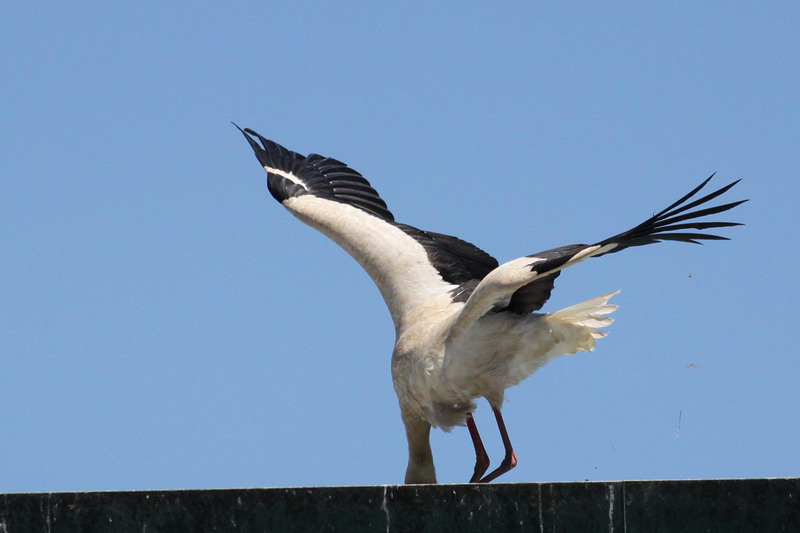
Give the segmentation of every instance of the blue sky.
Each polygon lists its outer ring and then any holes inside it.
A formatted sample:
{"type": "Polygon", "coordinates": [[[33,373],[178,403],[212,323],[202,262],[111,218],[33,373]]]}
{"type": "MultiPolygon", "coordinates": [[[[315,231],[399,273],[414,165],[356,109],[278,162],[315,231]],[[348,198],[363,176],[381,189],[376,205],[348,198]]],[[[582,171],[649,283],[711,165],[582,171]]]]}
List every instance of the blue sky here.
{"type": "MultiPolygon", "coordinates": [[[[230,120],[302,153],[317,152],[343,160],[369,178],[401,222],[467,239],[504,261],[564,244],[594,242],[637,224],[716,171],[718,185],[742,178],[728,199],[752,198],[726,217],[748,225],[721,230],[733,240],[698,246],[665,243],[588,261],[562,274],[547,309],[552,311],[619,288],[617,320],[593,353],[560,358],[508,393],[504,414],[521,463],[503,482],[800,476],[800,363],[796,351],[800,111],[799,5],[795,2],[577,3],[309,3],[291,2],[178,4],[147,2],[100,4],[14,3],[2,15],[0,243],[0,492],[382,484],[402,482],[406,459],[405,440],[388,368],[394,333],[388,312],[367,275],[342,250],[289,215],[266,193],[264,173],[230,120]]],[[[474,459],[465,428],[437,433],[432,440],[440,482],[466,482],[474,459]]],[[[490,411],[483,401],[476,416],[492,458],[503,456],[490,411]]]]}

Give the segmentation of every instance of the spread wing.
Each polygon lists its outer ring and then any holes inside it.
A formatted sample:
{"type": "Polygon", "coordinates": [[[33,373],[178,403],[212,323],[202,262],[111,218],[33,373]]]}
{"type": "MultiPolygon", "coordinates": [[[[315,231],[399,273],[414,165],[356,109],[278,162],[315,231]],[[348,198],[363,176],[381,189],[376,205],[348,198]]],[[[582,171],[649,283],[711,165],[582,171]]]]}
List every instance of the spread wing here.
{"type": "Polygon", "coordinates": [[[493,310],[526,313],[539,309],[549,297],[555,279],[563,269],[589,258],[617,252],[630,247],[646,245],[662,241],[675,241],[699,244],[703,240],[727,240],[727,237],[702,232],[709,229],[742,225],[736,222],[702,221],[698,219],[730,210],[748,200],[743,200],[710,207],[701,207],[731,189],[739,180],[729,184],[696,200],[689,201],[712,180],[713,175],[677,201],[633,228],[593,244],[577,244],[560,247],[517,259],[501,265],[486,276],[474,289],[454,326],[451,335],[456,335],[486,313],[493,310]]]}
{"type": "Polygon", "coordinates": [[[380,195],[362,175],[339,160],[314,154],[305,156],[289,150],[249,129],[240,129],[268,175],[267,185],[271,195],[296,217],[328,236],[354,257],[369,274],[380,290],[397,326],[405,314],[432,296],[446,294],[454,302],[465,302],[480,279],[498,266],[498,262],[488,254],[472,244],[452,236],[426,231],[397,222],[380,195]]]}

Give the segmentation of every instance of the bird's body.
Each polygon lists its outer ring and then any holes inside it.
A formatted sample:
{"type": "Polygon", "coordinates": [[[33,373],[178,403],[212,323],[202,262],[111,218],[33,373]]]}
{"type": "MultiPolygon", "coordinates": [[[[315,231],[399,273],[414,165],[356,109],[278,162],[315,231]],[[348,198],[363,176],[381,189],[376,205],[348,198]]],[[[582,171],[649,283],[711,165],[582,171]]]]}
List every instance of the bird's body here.
{"type": "Polygon", "coordinates": [[[554,357],[594,349],[595,339],[605,335],[600,329],[613,321],[608,315],[617,307],[608,303],[616,291],[550,314],[536,313],[545,303],[561,270],[588,258],[662,240],[695,241],[702,239],[723,239],[714,235],[678,231],[738,225],[726,222],[698,222],[693,219],[728,210],[741,202],[688,211],[724,193],[737,182],[686,204],[709,180],[635,228],[591,245],[570,245],[516,259],[501,265],[486,252],[456,237],[425,231],[397,222],[378,194],[360,174],[339,161],[313,154],[306,157],[288,150],[248,129],[242,131],[268,175],[268,189],[296,217],[331,238],[359,262],[377,285],[391,313],[397,333],[392,359],[392,376],[408,438],[409,458],[406,483],[433,483],[437,481],[428,437],[432,426],[448,430],[455,426],[467,425],[475,447],[477,461],[471,481],[491,481],[517,464],[501,414],[505,389],[524,380],[554,357]],[[492,405],[507,454],[499,468],[485,476],[489,461],[471,415],[482,396],[492,405]]]}
{"type": "Polygon", "coordinates": [[[484,397],[498,410],[502,407],[505,390],[519,383],[555,357],[594,349],[595,338],[605,335],[597,328],[611,324],[612,320],[605,316],[617,307],[606,303],[615,292],[579,305],[581,314],[570,314],[570,308],[553,314],[537,314],[491,313],[481,317],[461,334],[450,337],[463,304],[438,305],[415,324],[398,332],[392,360],[392,376],[403,410],[425,419],[433,426],[449,431],[454,426],[464,425],[466,415],[475,409],[474,399],[484,397]]]}

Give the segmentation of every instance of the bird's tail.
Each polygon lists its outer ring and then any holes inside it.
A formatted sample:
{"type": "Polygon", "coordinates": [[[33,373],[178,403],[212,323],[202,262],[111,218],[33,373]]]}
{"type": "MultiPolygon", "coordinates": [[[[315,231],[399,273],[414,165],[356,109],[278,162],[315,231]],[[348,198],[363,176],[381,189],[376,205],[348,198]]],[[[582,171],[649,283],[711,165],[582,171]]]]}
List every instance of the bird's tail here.
{"type": "Polygon", "coordinates": [[[551,322],[568,323],[577,326],[583,326],[592,340],[586,339],[588,344],[578,351],[591,350],[594,345],[594,339],[603,337],[607,334],[600,329],[613,323],[614,319],[607,316],[615,311],[619,306],[608,303],[611,298],[620,292],[614,291],[546,315],[546,319],[551,322]]]}

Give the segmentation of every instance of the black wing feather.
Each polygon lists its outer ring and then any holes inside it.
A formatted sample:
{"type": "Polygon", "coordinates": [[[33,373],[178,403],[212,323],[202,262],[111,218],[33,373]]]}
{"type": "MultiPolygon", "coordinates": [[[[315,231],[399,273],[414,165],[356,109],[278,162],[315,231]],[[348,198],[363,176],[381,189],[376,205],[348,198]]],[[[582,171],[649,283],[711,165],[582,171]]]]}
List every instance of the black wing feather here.
{"type": "Polygon", "coordinates": [[[674,230],[691,229],[698,229],[702,230],[714,228],[737,226],[742,224],[734,222],[697,222],[677,224],[684,221],[695,219],[727,211],[747,201],[743,200],[686,212],[716,198],[737,184],[739,180],[733,182],[699,199],[685,205],[681,205],[700,191],[712,179],[713,175],[679,200],[637,226],[629,230],[599,242],[598,245],[617,244],[615,248],[605,253],[614,253],[629,247],[650,244],[664,240],[668,240],[700,244],[700,240],[727,240],[719,235],[700,233],[682,233],[674,230]]]}
{"type": "Polygon", "coordinates": [[[476,284],[468,284],[473,280],[480,280],[499,265],[497,260],[473,244],[452,236],[423,230],[404,224],[396,223],[395,225],[423,246],[427,253],[429,260],[446,282],[460,286],[453,291],[460,294],[467,298],[476,284]]]}
{"type": "Polygon", "coordinates": [[[378,193],[362,175],[339,160],[315,154],[305,156],[289,150],[248,128],[243,130],[234,124],[243,134],[254,151],[257,158],[263,167],[275,169],[297,177],[303,185],[298,184],[277,173],[268,172],[268,187],[273,197],[282,202],[289,198],[308,193],[323,198],[354,206],[387,221],[394,221],[394,217],[378,193]],[[256,142],[253,136],[262,144],[256,142]]]}
{"type": "Polygon", "coordinates": [[[276,169],[297,177],[304,185],[299,184],[279,174],[268,172],[268,187],[271,193],[279,202],[304,194],[308,194],[354,206],[382,219],[387,223],[396,226],[423,246],[431,263],[446,282],[457,286],[452,292],[455,301],[466,301],[479,280],[499,265],[496,259],[473,244],[452,236],[421,230],[412,226],[396,222],[383,199],[363,176],[339,160],[315,154],[305,156],[289,150],[250,129],[242,129],[234,124],[245,137],[263,167],[276,169]]]}
{"type": "MultiPolygon", "coordinates": [[[[592,257],[599,257],[608,253],[614,253],[629,247],[650,244],[662,241],[673,241],[700,244],[704,240],[729,240],[725,237],[713,234],[679,231],[689,229],[701,230],[742,225],[736,222],[698,221],[693,220],[727,211],[747,201],[743,200],[690,211],[720,196],[737,184],[739,180],[733,182],[694,201],[684,204],[706,186],[713,175],[675,202],[634,228],[592,245],[571,245],[528,256],[539,259],[531,265],[532,270],[539,272],[546,272],[560,267],[582,251],[593,246],[615,244],[615,248],[592,257]]],[[[524,286],[514,292],[508,306],[504,309],[516,313],[528,313],[540,309],[548,299],[553,288],[555,280],[560,270],[524,286]]]]}

